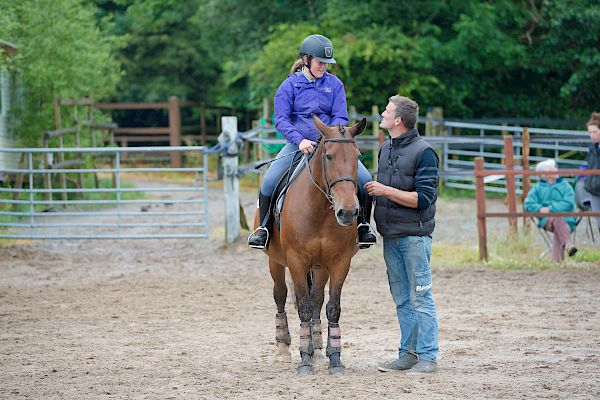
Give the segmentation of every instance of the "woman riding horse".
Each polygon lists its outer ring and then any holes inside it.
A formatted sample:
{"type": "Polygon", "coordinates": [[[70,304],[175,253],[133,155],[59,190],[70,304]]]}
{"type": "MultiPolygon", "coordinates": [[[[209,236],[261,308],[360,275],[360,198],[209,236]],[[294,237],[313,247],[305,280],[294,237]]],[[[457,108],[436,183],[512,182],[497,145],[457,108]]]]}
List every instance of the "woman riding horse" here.
{"type": "MultiPolygon", "coordinates": [[[[248,237],[248,246],[265,250],[269,240],[269,231],[272,222],[270,209],[272,196],[278,181],[291,164],[291,157],[281,157],[299,150],[306,154],[312,152],[319,134],[310,115],[314,114],[327,125],[347,125],[348,119],[346,97],[343,84],[337,77],[327,72],[328,65],[336,62],[333,56],[333,45],[329,39],[321,35],[310,35],[304,39],[299,51],[301,58],[294,64],[293,71],[279,87],[274,99],[275,127],[286,137],[287,142],[265,174],[259,195],[260,226],[248,237]]],[[[361,209],[358,222],[358,242],[361,249],[375,244],[376,238],[370,229],[369,223],[371,215],[372,199],[363,187],[373,177],[359,160],[358,164],[359,198],[361,209]]]]}
{"type": "MultiPolygon", "coordinates": [[[[330,359],[329,372],[335,374],[343,372],[345,368],[341,362],[340,304],[342,287],[350,267],[351,257],[358,252],[356,219],[360,211],[356,191],[358,158],[360,154],[354,138],[364,130],[366,123],[365,119],[349,129],[342,126],[328,127],[314,117],[314,122],[323,135],[312,158],[308,159],[302,171],[289,186],[284,206],[281,212],[280,228],[274,224],[271,243],[266,251],[269,258],[269,269],[274,282],[273,296],[277,306],[276,323],[276,339],[280,358],[290,360],[289,346],[291,342],[285,309],[287,294],[285,271],[287,266],[292,277],[300,322],[300,351],[301,361],[297,371],[301,374],[313,374],[313,357],[319,357],[322,346],[320,313],[324,300],[324,289],[329,279],[329,299],[326,309],[328,328],[327,355],[330,359]]],[[[258,211],[254,223],[256,228],[260,220],[258,211]]]]}

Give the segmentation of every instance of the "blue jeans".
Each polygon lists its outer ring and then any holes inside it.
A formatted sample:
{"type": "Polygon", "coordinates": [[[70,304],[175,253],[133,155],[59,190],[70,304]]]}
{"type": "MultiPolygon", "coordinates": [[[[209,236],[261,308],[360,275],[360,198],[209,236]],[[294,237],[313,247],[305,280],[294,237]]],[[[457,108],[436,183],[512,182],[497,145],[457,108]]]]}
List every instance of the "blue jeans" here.
{"type": "Polygon", "coordinates": [[[438,324],[435,304],[431,293],[432,281],[430,265],[431,245],[432,240],[430,236],[410,236],[394,238],[383,238],[384,258],[386,263],[389,286],[396,308],[401,334],[399,354],[409,352],[417,355],[422,359],[430,361],[436,361],[438,350],[438,324]]]}
{"type": "MultiPolygon", "coordinates": [[[[272,196],[273,193],[277,184],[284,173],[289,167],[294,156],[290,155],[276,161],[272,162],[264,176],[260,191],[265,196],[272,196]]],[[[366,183],[372,180],[372,176],[359,159],[358,164],[358,179],[361,190],[366,183]]],[[[295,151],[299,149],[298,145],[287,143],[279,152],[276,157],[277,158],[295,151]]]]}

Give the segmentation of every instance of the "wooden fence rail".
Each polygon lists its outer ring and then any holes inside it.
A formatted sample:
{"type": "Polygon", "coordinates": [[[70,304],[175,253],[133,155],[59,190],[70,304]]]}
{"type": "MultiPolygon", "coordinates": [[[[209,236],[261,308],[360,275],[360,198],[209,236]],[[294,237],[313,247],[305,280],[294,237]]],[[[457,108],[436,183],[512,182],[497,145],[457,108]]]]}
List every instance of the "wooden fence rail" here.
{"type": "MultiPolygon", "coordinates": [[[[60,115],[60,106],[86,106],[90,108],[107,111],[116,110],[168,110],[168,127],[114,127],[111,139],[126,148],[130,143],[149,142],[168,142],[170,146],[181,146],[182,142],[200,141],[201,145],[206,145],[208,141],[216,141],[218,135],[221,131],[221,117],[224,113],[234,115],[238,112],[234,107],[212,105],[208,105],[204,102],[182,101],[177,96],[171,96],[167,102],[118,102],[114,103],[96,102],[91,98],[77,99],[58,99],[55,103],[56,129],[63,130],[60,115]],[[185,108],[197,108],[199,112],[199,119],[196,124],[182,126],[181,110],[185,108]],[[212,111],[216,116],[214,128],[207,125],[207,110],[212,111]]],[[[181,153],[175,151],[170,153],[172,167],[181,167],[181,153]]]]}

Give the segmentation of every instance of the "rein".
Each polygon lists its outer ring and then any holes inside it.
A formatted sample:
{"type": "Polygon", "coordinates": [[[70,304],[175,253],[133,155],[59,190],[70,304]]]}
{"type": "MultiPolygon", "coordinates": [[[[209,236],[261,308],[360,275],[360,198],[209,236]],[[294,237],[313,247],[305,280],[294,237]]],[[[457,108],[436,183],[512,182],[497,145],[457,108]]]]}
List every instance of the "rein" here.
{"type": "MultiPolygon", "coordinates": [[[[328,172],[326,160],[327,155],[325,147],[327,142],[350,143],[356,143],[354,138],[340,137],[336,138],[326,138],[321,141],[323,143],[321,147],[321,161],[325,183],[325,190],[323,190],[319,184],[315,180],[310,165],[310,158],[307,162],[307,170],[310,178],[313,183],[325,196],[331,205],[333,205],[333,198],[331,194],[331,188],[337,183],[344,181],[350,181],[357,185],[356,180],[353,176],[342,176],[330,180],[328,176],[328,172]]],[[[341,135],[344,135],[345,131],[344,127],[340,125],[338,129],[341,135]]]]}

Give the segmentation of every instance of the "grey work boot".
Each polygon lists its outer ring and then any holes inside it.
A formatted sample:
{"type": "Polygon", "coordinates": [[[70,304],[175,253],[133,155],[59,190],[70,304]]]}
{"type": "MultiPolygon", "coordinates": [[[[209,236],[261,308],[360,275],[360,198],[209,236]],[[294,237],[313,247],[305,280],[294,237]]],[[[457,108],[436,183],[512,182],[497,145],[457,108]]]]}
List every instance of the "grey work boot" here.
{"type": "Polygon", "coordinates": [[[414,366],[414,365],[418,363],[418,357],[410,353],[402,353],[397,359],[388,363],[381,364],[377,367],[379,371],[384,372],[391,372],[398,371],[407,370],[414,366]]]}
{"type": "Polygon", "coordinates": [[[437,363],[436,361],[432,361],[420,359],[417,363],[408,370],[407,373],[414,373],[418,374],[425,373],[431,373],[437,371],[437,363]]]}

